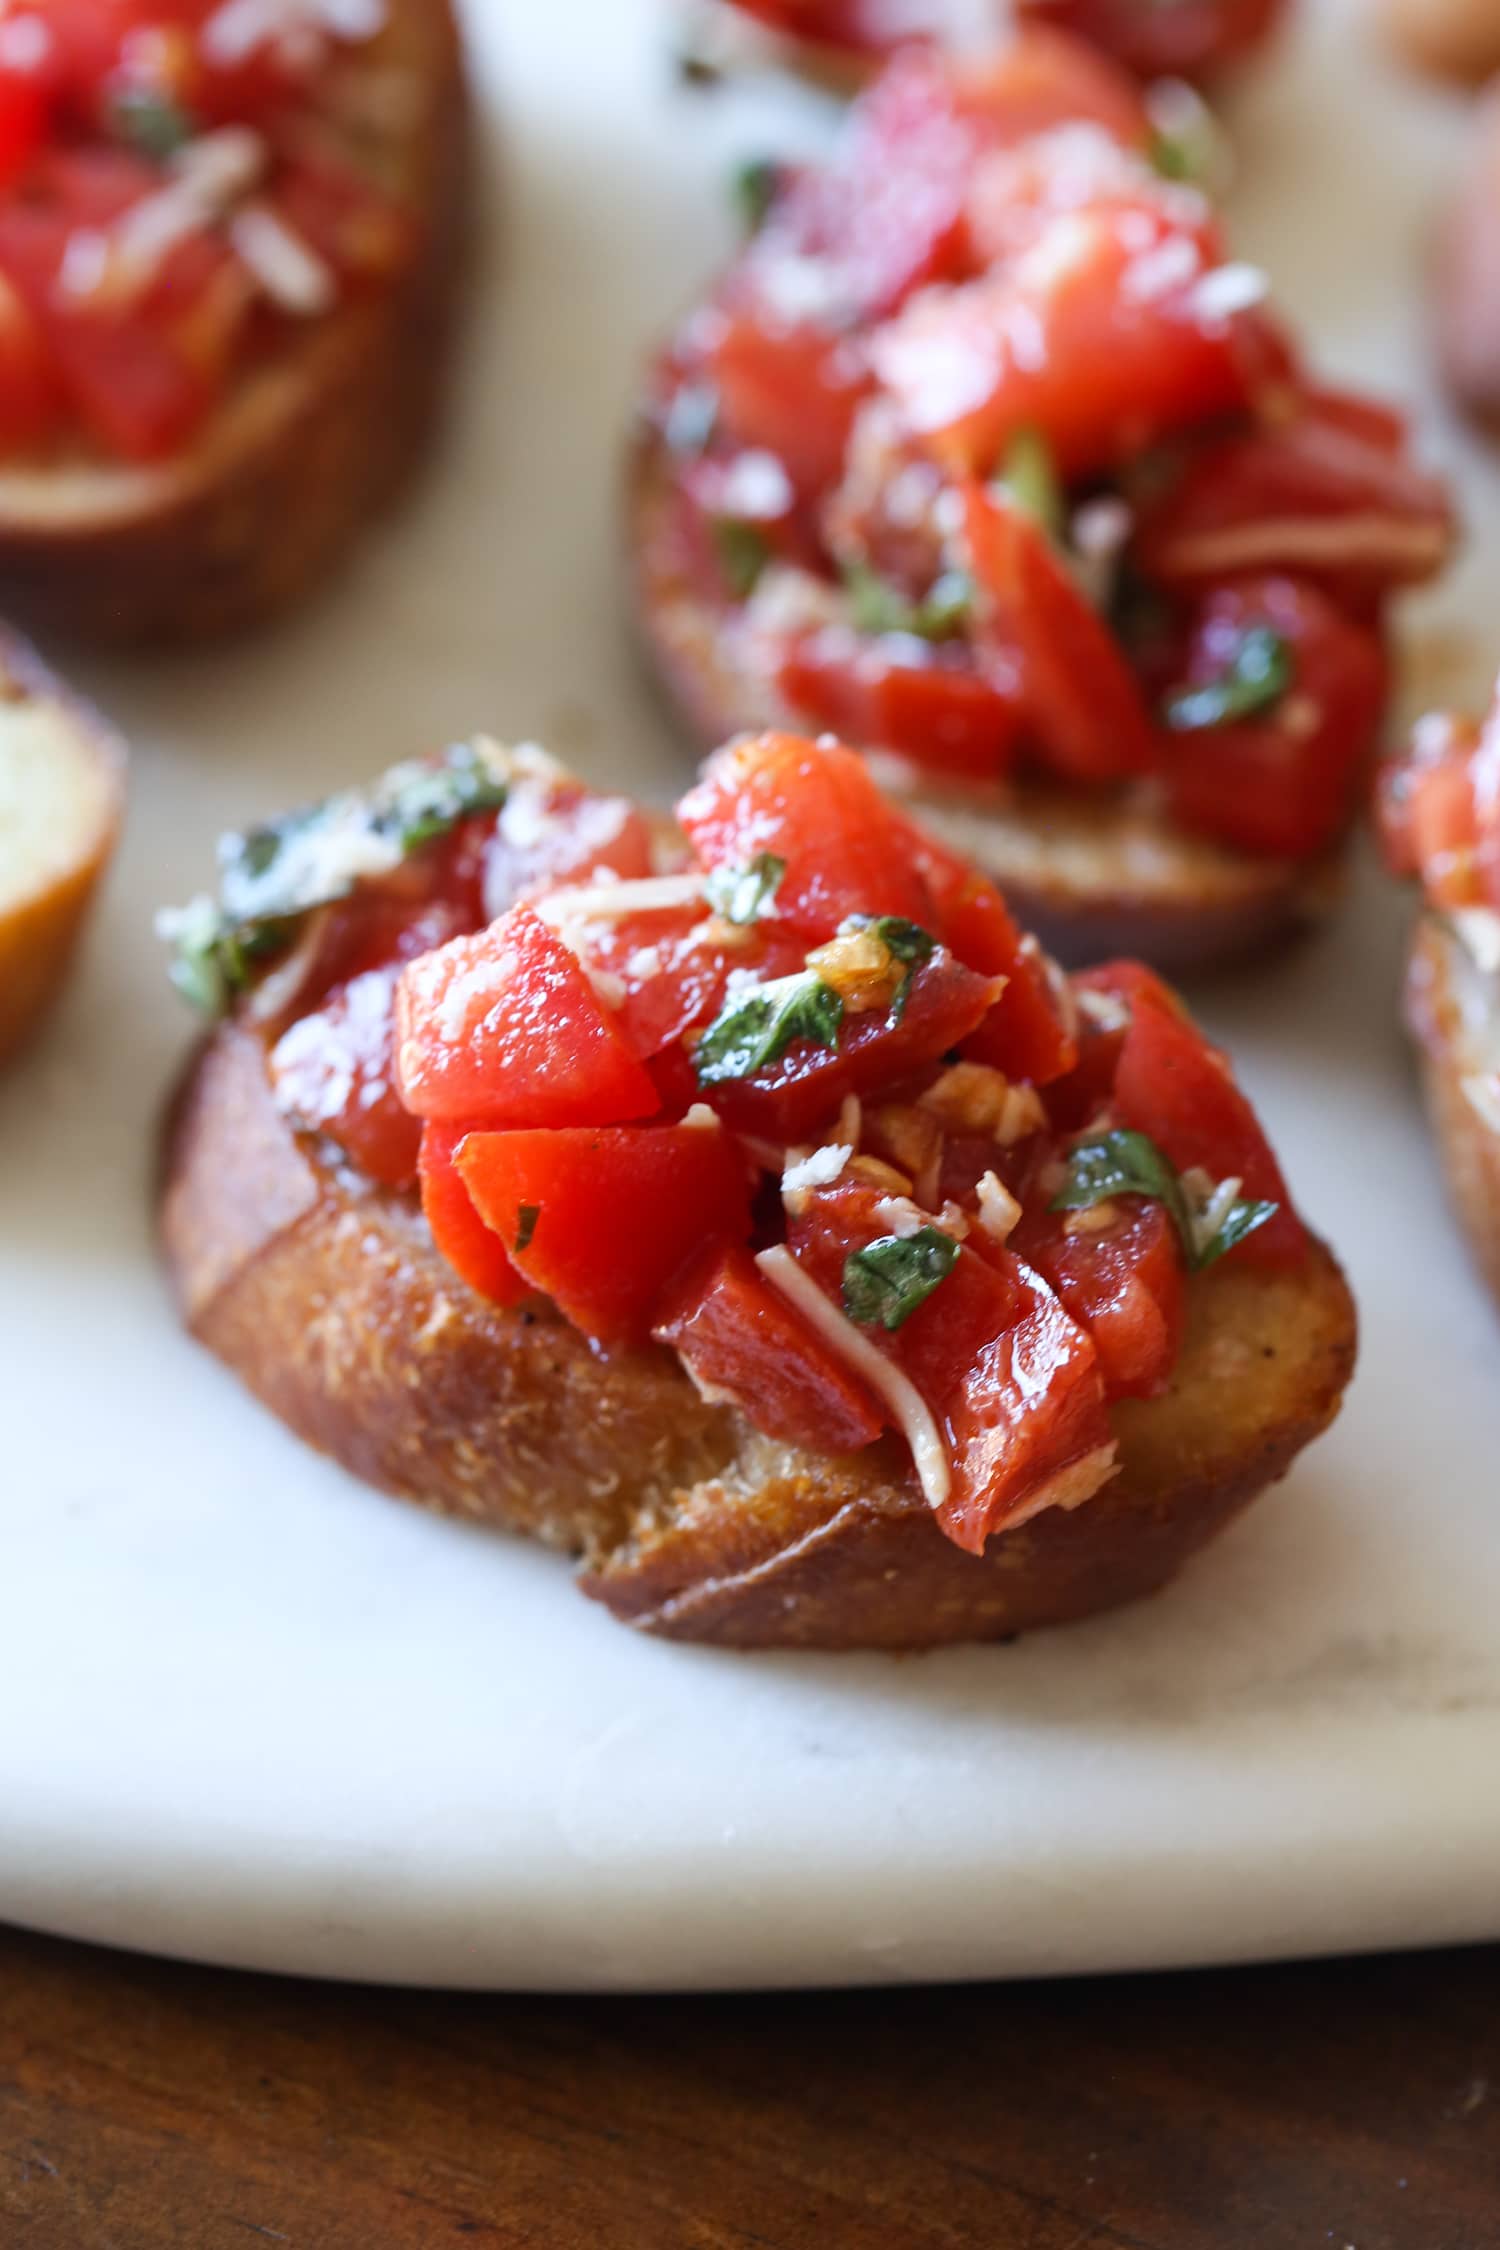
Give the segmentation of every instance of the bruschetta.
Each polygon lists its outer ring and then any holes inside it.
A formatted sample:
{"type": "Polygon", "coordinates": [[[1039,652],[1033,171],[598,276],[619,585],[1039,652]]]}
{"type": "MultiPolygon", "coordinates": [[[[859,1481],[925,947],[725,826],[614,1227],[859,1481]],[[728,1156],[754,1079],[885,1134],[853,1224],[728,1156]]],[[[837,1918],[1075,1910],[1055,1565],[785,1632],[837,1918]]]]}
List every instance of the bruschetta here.
{"type": "Polygon", "coordinates": [[[98,882],[115,843],[123,810],[124,746],[97,713],[63,689],[27,646],[9,634],[0,634],[0,1064],[8,1063],[40,1024],[62,987],[98,882]]]}
{"type": "Polygon", "coordinates": [[[740,727],[823,726],[881,755],[881,774],[994,872],[1020,916],[1071,962],[1119,945],[1168,968],[1255,952],[1327,906],[1388,697],[1383,615],[1392,593],[1439,570],[1453,537],[1447,492],[1413,464],[1398,414],[1314,381],[1266,304],[1264,276],[1229,257],[1220,221],[1200,191],[1159,171],[1137,89],[1096,54],[1055,34],[1031,33],[977,69],[904,53],[857,104],[826,168],[758,174],[751,237],[654,366],[633,446],[626,504],[635,607],[659,677],[704,747],[740,727]]]}
{"type": "MultiPolygon", "coordinates": [[[[978,0],[869,0],[711,0],[721,9],[749,19],[791,62],[835,83],[856,83],[900,47],[917,40],[950,45],[961,40],[971,44],[989,28],[997,38],[1013,23],[1060,29],[1089,42],[1144,80],[1171,79],[1199,82],[1216,79],[1265,44],[1285,13],[1285,0],[1131,0],[978,0]]],[[[1449,0],[1471,8],[1474,0],[1449,0]]]]}
{"type": "Polygon", "coordinates": [[[1469,142],[1436,234],[1430,288],[1433,329],[1438,365],[1449,395],[1464,414],[1492,438],[1500,435],[1500,223],[1500,89],[1495,89],[1476,105],[1469,142]]]}
{"type": "Polygon", "coordinates": [[[381,1488],[493,1527],[529,1533],[581,1558],[583,1588],[631,1623],[668,1636],[751,1646],[914,1647],[998,1636],[1083,1616],[1154,1590],[1289,1463],[1335,1414],[1355,1356],[1355,1314],[1337,1263],[1305,1225],[1231,1068],[1151,971],[1119,961],[1069,981],[1012,919],[996,887],[881,796],[856,752],[776,735],[738,740],[711,760],[670,826],[578,785],[538,752],[474,744],[224,846],[222,893],[167,919],[180,984],[219,1018],[186,1074],[167,1131],[161,1228],[186,1324],[300,1435],[381,1488]]]}
{"type": "Polygon", "coordinates": [[[1405,1016],[1418,1055],[1431,1121],[1452,1202],[1480,1269],[1500,1302],[1500,707],[1498,703],[1482,726],[1454,716],[1436,714],[1420,722],[1407,755],[1390,763],[1382,775],[1381,827],[1392,871],[1420,879],[1424,899],[1409,951],[1405,1016]]]}
{"type": "Polygon", "coordinates": [[[82,642],[177,644],[241,627],[297,599],[414,464],[432,420],[462,259],[464,100],[459,41],[447,0],[15,0],[0,30],[0,610],[82,642]]]}

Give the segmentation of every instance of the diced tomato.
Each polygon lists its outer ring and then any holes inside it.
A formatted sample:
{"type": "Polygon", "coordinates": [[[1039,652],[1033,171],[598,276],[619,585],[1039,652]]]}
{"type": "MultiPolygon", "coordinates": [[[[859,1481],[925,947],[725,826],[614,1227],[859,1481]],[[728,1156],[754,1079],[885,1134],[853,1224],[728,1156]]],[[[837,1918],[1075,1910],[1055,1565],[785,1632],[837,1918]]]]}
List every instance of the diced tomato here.
{"type": "Polygon", "coordinates": [[[1278,1213],[1227,1255],[1251,1264],[1288,1266],[1299,1262],[1307,1247],[1307,1234],[1292,1205],[1281,1171],[1248,1100],[1237,1086],[1226,1058],[1208,1042],[1177,1006],[1165,1007],[1144,990],[1133,1001],[1131,1022],[1122,1042],[1114,1089],[1115,1102],[1123,1124],[1147,1134],[1181,1172],[1199,1166],[1216,1181],[1237,1176],[1245,1198],[1276,1202],[1278,1213]]]}
{"type": "Polygon", "coordinates": [[[830,1352],[817,1332],[781,1293],[767,1283],[747,1251],[736,1244],[696,1270],[682,1290],[664,1306],[653,1331],[658,1340],[676,1350],[701,1390],[710,1397],[729,1397],[764,1435],[776,1442],[834,1454],[856,1451],[874,1442],[889,1418],[875,1395],[830,1352]]]}
{"type": "Polygon", "coordinates": [[[45,434],[56,407],[55,377],[49,365],[42,333],[33,315],[12,283],[0,272],[0,453],[9,454],[23,451],[45,434]]]}
{"type": "Polygon", "coordinates": [[[960,1046],[985,1017],[994,997],[994,980],[974,975],[941,948],[913,971],[899,1009],[846,1018],[836,1047],[828,1048],[797,1039],[778,1060],[751,1077],[705,1087],[701,1094],[736,1131],[786,1146],[804,1140],[830,1124],[845,1096],[891,1089],[908,1075],[960,1046]]]}
{"type": "Polygon", "coordinates": [[[623,797],[598,795],[570,778],[540,779],[520,781],[511,788],[485,844],[482,894],[492,916],[522,898],[549,889],[585,883],[606,871],[610,880],[641,880],[653,873],[652,825],[642,810],[623,797]]]}
{"type": "Polygon", "coordinates": [[[977,1029],[963,1042],[966,1056],[1002,1069],[1008,1076],[1042,1087],[1072,1070],[1078,1054],[1068,1006],[1037,941],[1023,934],[994,884],[913,822],[913,851],[938,904],[940,934],[958,958],[981,975],[1005,979],[1005,987],[977,1029]]]}
{"type": "Polygon", "coordinates": [[[397,1076],[402,1099],[414,1115],[443,1122],[504,1126],[602,1124],[653,1115],[657,1107],[656,1091],[570,950],[524,903],[510,910],[486,930],[457,939],[408,966],[397,995],[397,1076]]]}
{"type": "Polygon", "coordinates": [[[529,1286],[513,1265],[501,1236],[482,1221],[455,1162],[455,1155],[465,1138],[465,1128],[428,1122],[422,1129],[418,1169],[423,1209],[437,1250],[477,1294],[502,1306],[515,1303],[529,1293],[529,1286]]]}
{"type": "Polygon", "coordinates": [[[345,280],[374,280],[394,270],[404,257],[412,231],[409,217],[380,193],[361,174],[323,153],[314,158],[304,153],[284,166],[270,200],[295,236],[345,280]]]}
{"type": "Polygon", "coordinates": [[[1101,126],[1125,146],[1145,147],[1151,129],[1138,91],[1100,48],[1038,25],[1025,28],[956,72],[961,112],[982,122],[990,139],[1011,146],[1056,127],[1087,123],[1101,126]]]}
{"type": "Polygon", "coordinates": [[[1102,1230],[1068,1232],[1064,1214],[1026,1212],[1011,1238],[1010,1247],[1043,1275],[1072,1316],[1093,1338],[1110,1397],[1155,1397],[1166,1387],[1180,1352],[1184,1318],[1184,1264],[1172,1221],[1161,1204],[1129,1197],[1118,1205],[1118,1215],[1102,1230]]]}
{"type": "MultiPolygon", "coordinates": [[[[17,66],[13,59],[16,44],[13,26],[9,53],[0,56],[0,191],[10,189],[26,168],[42,142],[47,125],[48,89],[40,69],[17,66]]],[[[41,46],[45,50],[45,33],[40,33],[41,46]]]]}
{"type": "Polygon", "coordinates": [[[410,1188],[416,1179],[420,1128],[399,1100],[394,1079],[393,1001],[402,964],[395,962],[360,973],[330,993],[319,1008],[304,1014],[285,1031],[271,1051],[268,1068],[278,1104],[298,1127],[333,1138],[366,1177],[392,1189],[410,1188]]]}
{"type": "Polygon", "coordinates": [[[1141,79],[1180,78],[1200,81],[1215,76],[1264,43],[1285,11],[1285,0],[1017,0],[1022,21],[1048,25],[1073,34],[1116,59],[1141,79]]]}
{"type": "Polygon", "coordinates": [[[1218,235],[1207,220],[1195,226],[1165,213],[1155,199],[1062,213],[1015,264],[952,290],[927,292],[871,338],[871,364],[912,428],[954,473],[984,477],[996,473],[1011,442],[1025,431],[1042,431],[1068,479],[1120,467],[1166,437],[1249,404],[1248,370],[1240,348],[1241,314],[1220,314],[1200,285],[1222,256],[1218,235]]]}
{"type": "Polygon", "coordinates": [[[62,385],[84,425],[108,450],[130,460],[152,462],[179,450],[208,412],[215,394],[186,353],[145,316],[130,319],[82,313],[54,324],[51,344],[62,385]]]}
{"type": "Polygon", "coordinates": [[[1316,579],[1338,594],[1369,597],[1427,579],[1439,570],[1453,547],[1454,523],[1451,498],[1443,482],[1420,471],[1393,443],[1388,418],[1340,395],[1313,393],[1287,419],[1203,443],[1192,450],[1179,478],[1141,508],[1135,551],[1141,570],[1167,586],[1211,585],[1248,573],[1282,571],[1316,579]]]}
{"type": "Polygon", "coordinates": [[[703,365],[717,388],[723,425],[743,449],[764,449],[782,463],[798,492],[816,497],[837,483],[857,410],[870,382],[859,348],[814,326],[789,326],[730,313],[724,317],[703,365]]]}
{"type": "Polygon", "coordinates": [[[746,868],[761,854],[774,855],[786,864],[768,914],[816,942],[831,937],[845,917],[854,913],[901,916],[926,928],[933,904],[911,859],[901,818],[881,795],[860,756],[846,747],[775,733],[733,743],[710,758],[697,784],[679,804],[676,816],[709,869],[746,868]]]}
{"type": "Polygon", "coordinates": [[[965,645],[928,647],[905,636],[869,638],[839,627],[792,638],[776,674],[779,692],[799,714],[856,744],[891,751],[925,768],[976,780],[994,780],[1008,769],[1016,742],[1020,710],[1013,668],[997,661],[979,665],[965,645]]]}
{"type": "Polygon", "coordinates": [[[1288,653],[1291,685],[1273,706],[1244,718],[1162,735],[1161,754],[1172,810],[1183,826],[1246,852],[1298,858],[1311,856],[1331,845],[1350,825],[1386,705],[1390,680],[1382,641],[1374,631],[1347,618],[1316,587],[1284,577],[1244,582],[1211,595],[1194,620],[1186,685],[1219,682],[1230,671],[1247,632],[1264,629],[1276,634],[1288,653]]]}
{"type": "MultiPolygon", "coordinates": [[[[981,1553],[989,1536],[1031,1511],[1056,1481],[1111,1443],[1097,1356],[1093,1344],[1037,1274],[996,1245],[992,1255],[961,1248],[948,1275],[893,1333],[874,1326],[862,1332],[898,1366],[933,1412],[950,1460],[951,1490],[936,1514],[947,1536],[969,1552],[981,1553]]],[[[846,1256],[889,1232],[876,1191],[852,1184],[818,1194],[789,1222],[788,1240],[795,1256],[834,1303],[841,1306],[846,1256]]]]}
{"type": "Polygon", "coordinates": [[[669,1288],[692,1260],[717,1246],[744,1241],[749,1233],[749,1191],[745,1162],[728,1133],[709,1125],[660,1126],[470,1133],[456,1151],[456,1165],[482,1218],[504,1241],[518,1270],[592,1340],[607,1345],[644,1344],[669,1288]]]}
{"type": "Polygon", "coordinates": [[[1018,507],[991,497],[972,483],[965,491],[965,525],[972,567],[989,609],[980,629],[1018,652],[1022,706],[1042,760],[1065,780],[1100,782],[1143,774],[1154,762],[1151,730],[1140,689],[1114,636],[1074,584],[1039,527],[1018,507]]]}
{"type": "Polygon", "coordinates": [[[1433,716],[1421,722],[1407,756],[1390,762],[1380,776],[1380,824],[1385,856],[1396,874],[1420,876],[1429,899],[1440,908],[1461,909],[1484,906],[1500,911],[1500,701],[1498,697],[1483,727],[1453,716],[1433,716]]]}

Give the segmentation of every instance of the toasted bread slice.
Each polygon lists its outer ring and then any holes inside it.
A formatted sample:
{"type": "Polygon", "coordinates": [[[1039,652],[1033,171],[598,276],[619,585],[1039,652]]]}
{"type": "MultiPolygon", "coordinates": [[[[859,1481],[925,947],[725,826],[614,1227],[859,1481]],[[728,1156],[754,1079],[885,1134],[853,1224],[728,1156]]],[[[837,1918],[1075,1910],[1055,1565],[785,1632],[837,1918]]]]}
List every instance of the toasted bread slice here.
{"type": "Polygon", "coordinates": [[[1417,1045],[1428,1108],[1450,1197],[1480,1271],[1500,1303],[1500,978],[1480,966],[1455,931],[1430,911],[1419,919],[1409,958],[1406,1017],[1417,1045]]]}
{"type": "Polygon", "coordinates": [[[1355,1313],[1342,1273],[1321,1244],[1293,1274],[1221,1265],[1193,1282],[1187,1343],[1170,1391],[1157,1401],[1114,1409],[1121,1473],[1073,1514],[1053,1509],[993,1541],[982,1559],[963,1553],[940,1532],[896,1440],[841,1459],[791,1452],[764,1439],[727,1407],[706,1403],[666,1355],[607,1360],[542,1302],[503,1311],[472,1294],[438,1256],[416,1204],[359,1183],[291,1132],[274,1105],[259,1042],[231,1024],[211,1036],[194,1061],[168,1123],[161,1225],[172,1280],[188,1327],[300,1436],[385,1491],[582,1556],[584,1589],[624,1620],[665,1636],[750,1647],[905,1648],[998,1637],[1091,1614],[1154,1591],[1292,1461],[1335,1415],[1355,1357],[1355,1313]]]}
{"type": "Polygon", "coordinates": [[[386,187],[414,217],[402,270],[379,288],[306,323],[268,361],[245,373],[188,452],[148,468],[83,455],[43,463],[0,466],[0,608],[38,631],[108,645],[192,643],[251,624],[295,601],[415,465],[434,420],[461,271],[466,209],[466,102],[459,38],[448,0],[391,0],[388,24],[370,48],[369,65],[411,91],[412,119],[402,136],[371,150],[386,187]]]}
{"type": "Polygon", "coordinates": [[[114,843],[123,809],[124,747],[95,712],[66,693],[22,643],[0,635],[0,1064],[13,1055],[40,1021],[63,982],[93,894],[114,843]]]}
{"type": "MultiPolygon", "coordinates": [[[[983,789],[947,784],[898,760],[879,760],[881,786],[918,809],[925,823],[962,849],[1000,883],[1017,918],[1068,966],[1126,952],[1167,971],[1201,972],[1258,954],[1324,918],[1339,894],[1343,850],[1306,862],[1246,855],[1189,834],[1172,822],[1147,792],[1097,796],[1035,778],[983,789]]],[[[780,706],[772,684],[742,661],[716,607],[683,575],[670,531],[670,457],[658,433],[646,427],[636,442],[629,469],[627,523],[634,608],[645,649],[670,704],[697,747],[707,750],[739,731],[805,726],[806,720],[780,706]]]]}

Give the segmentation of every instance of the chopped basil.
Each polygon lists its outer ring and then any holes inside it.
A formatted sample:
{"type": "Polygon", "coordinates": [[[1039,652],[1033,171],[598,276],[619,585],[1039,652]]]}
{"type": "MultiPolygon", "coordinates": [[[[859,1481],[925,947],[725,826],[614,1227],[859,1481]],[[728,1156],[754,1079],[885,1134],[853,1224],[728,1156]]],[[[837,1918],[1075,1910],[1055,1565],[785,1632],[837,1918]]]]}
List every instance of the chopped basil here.
{"type": "Polygon", "coordinates": [[[693,1057],[699,1084],[706,1086],[746,1078],[778,1059],[797,1038],[828,1048],[836,1047],[844,1013],[841,996],[813,972],[806,971],[730,993],[714,1022],[705,1030],[693,1057]]]}
{"type": "Polygon", "coordinates": [[[966,572],[950,571],[940,575],[920,602],[912,604],[893,586],[861,562],[846,564],[844,574],[851,600],[851,619],[857,631],[871,635],[906,634],[934,642],[949,639],[962,632],[971,616],[974,588],[966,572]]]}
{"type": "Polygon", "coordinates": [[[689,382],[680,387],[672,398],[663,423],[663,435],[669,450],[680,456],[696,457],[702,454],[711,442],[721,412],[718,390],[708,382],[689,382]]]}
{"type": "Polygon", "coordinates": [[[739,518],[720,517],[713,519],[712,531],[718,562],[730,589],[738,599],[746,599],[753,590],[770,557],[770,548],[763,534],[754,524],[739,518]]]}
{"type": "Polygon", "coordinates": [[[1169,181],[1193,186],[1212,196],[1227,186],[1231,165],[1224,133],[1207,102],[1190,86],[1182,80],[1165,80],[1147,90],[1146,105],[1151,128],[1148,159],[1159,176],[1169,181]]]}
{"type": "Polygon", "coordinates": [[[192,138],[195,127],[190,115],[168,96],[151,88],[123,86],[112,95],[109,105],[109,122],[116,137],[141,154],[162,163],[179,151],[192,138]]]}
{"type": "Polygon", "coordinates": [[[1214,681],[1180,690],[1166,699],[1163,714],[1167,727],[1178,732],[1203,730],[1255,715],[1278,704],[1292,684],[1295,669],[1287,640],[1268,625],[1253,625],[1241,631],[1226,670],[1214,681]]]}
{"type": "Polygon", "coordinates": [[[1115,1129],[1072,1149],[1063,1186],[1050,1207],[1055,1211],[1088,1209],[1119,1195],[1136,1195],[1161,1202],[1176,1226],[1190,1271],[1202,1271],[1275,1215],[1277,1203],[1233,1198],[1217,1213],[1218,1196],[1195,1208],[1174,1165],[1147,1135],[1130,1129],[1115,1129]]]}
{"type": "Polygon", "coordinates": [[[173,947],[172,981],[187,998],[210,1014],[220,1014],[252,980],[254,965],[291,944],[300,917],[349,895],[362,880],[387,876],[406,858],[468,817],[500,809],[508,792],[508,764],[503,755],[485,744],[452,745],[437,761],[404,761],[366,788],[348,790],[247,832],[221,840],[218,902],[205,897],[159,918],[159,931],[173,947]]]}
{"type": "Polygon", "coordinates": [[[705,888],[709,903],[722,919],[736,926],[746,926],[755,922],[771,905],[786,869],[785,860],[771,853],[760,853],[747,866],[717,869],[709,875],[705,888]]]}
{"type": "Polygon", "coordinates": [[[746,232],[754,234],[762,226],[776,199],[780,187],[781,168],[774,159],[760,157],[744,161],[735,168],[731,180],[731,194],[736,211],[746,232]]]}
{"type": "Polygon", "coordinates": [[[926,1226],[909,1236],[885,1236],[846,1257],[843,1270],[843,1306],[848,1318],[860,1324],[895,1331],[933,1294],[952,1270],[961,1248],[955,1239],[936,1227],[926,1226]]]}
{"type": "Polygon", "coordinates": [[[904,1011],[911,983],[917,969],[929,959],[935,948],[936,941],[928,931],[902,917],[854,915],[846,918],[840,926],[840,935],[857,931],[868,931],[879,940],[893,957],[905,965],[905,971],[892,999],[891,1012],[898,1021],[904,1011]]]}
{"type": "Polygon", "coordinates": [[[524,1253],[530,1244],[540,1215],[540,1205],[528,1204],[519,1207],[517,1215],[517,1231],[514,1246],[516,1254],[524,1253]]]}
{"type": "Polygon", "coordinates": [[[1033,520],[1054,540],[1062,535],[1065,517],[1065,499],[1053,451],[1039,431],[1030,428],[1018,431],[1010,441],[1001,464],[998,481],[1009,501],[1033,520]]]}

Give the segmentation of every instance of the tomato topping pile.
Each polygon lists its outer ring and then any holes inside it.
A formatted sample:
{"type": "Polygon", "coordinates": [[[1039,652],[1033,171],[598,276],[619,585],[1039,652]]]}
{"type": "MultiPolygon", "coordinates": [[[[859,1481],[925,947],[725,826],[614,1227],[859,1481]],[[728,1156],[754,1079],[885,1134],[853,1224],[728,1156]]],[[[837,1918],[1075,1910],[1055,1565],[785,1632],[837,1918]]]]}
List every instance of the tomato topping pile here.
{"type": "Polygon", "coordinates": [[[1382,768],[1379,801],[1381,835],[1389,865],[1396,874],[1419,877],[1429,902],[1443,912],[1500,915],[1500,697],[1500,691],[1482,725],[1457,715],[1435,714],[1420,721],[1405,755],[1382,768]]]}
{"type": "MultiPolygon", "coordinates": [[[[751,234],[709,301],[695,310],[656,369],[650,402],[670,489],[655,563],[714,609],[727,674],[755,684],[746,702],[978,787],[1029,774],[1090,791],[1146,791],[1183,830],[1252,856],[1309,860],[1333,846],[1351,822],[1386,704],[1384,612],[1391,595],[1439,570],[1453,540],[1448,492],[1412,462],[1402,421],[1379,404],[1318,384],[1264,301],[1264,276],[1232,259],[1217,212],[1187,179],[1134,81],[1093,46],[1035,27],[975,63],[903,48],[856,103],[827,165],[757,170],[751,234]]],[[[1196,39],[1210,14],[1245,25],[1263,9],[1102,3],[1046,12],[1196,39]]]]}
{"type": "Polygon", "coordinates": [[[0,451],[18,457],[82,442],[112,458],[151,463],[190,444],[239,370],[350,293],[380,281],[406,253],[407,221],[365,171],[348,118],[365,45],[382,27],[384,0],[350,8],[315,0],[14,0],[0,12],[0,451]]]}
{"type": "MultiPolygon", "coordinates": [[[[1017,0],[1013,12],[1019,21],[1060,28],[1092,43],[1141,77],[1207,78],[1241,59],[1268,38],[1284,11],[1285,0],[1017,0]]],[[[886,55],[899,43],[915,38],[940,39],[954,11],[941,0],[734,0],[734,4],[781,35],[860,58],[886,55]]]]}
{"type": "Polygon", "coordinates": [[[1112,1401],[1160,1393],[1181,1351],[1187,1278],[1220,1259],[1295,1266],[1307,1242],[1272,1154],[1227,1065],[1150,971],[1120,963],[1069,982],[1015,924],[994,886],[882,797],[860,755],[831,741],[768,735],[735,743],[710,760],[670,831],[580,787],[536,753],[465,749],[226,845],[224,897],[173,916],[178,982],[216,1011],[232,1005],[266,1045],[273,1094],[289,1121],[383,1187],[420,1197],[436,1247],[469,1288],[501,1307],[540,1295],[605,1353],[672,1349],[695,1382],[773,1440],[830,1454],[904,1441],[942,1528],[968,1550],[1046,1506],[1081,1504],[1113,1470],[1112,1401]]]}

